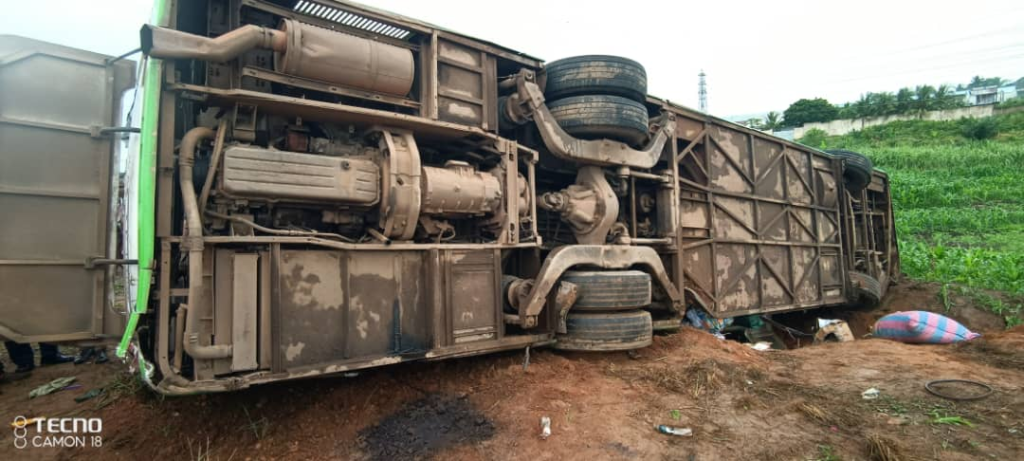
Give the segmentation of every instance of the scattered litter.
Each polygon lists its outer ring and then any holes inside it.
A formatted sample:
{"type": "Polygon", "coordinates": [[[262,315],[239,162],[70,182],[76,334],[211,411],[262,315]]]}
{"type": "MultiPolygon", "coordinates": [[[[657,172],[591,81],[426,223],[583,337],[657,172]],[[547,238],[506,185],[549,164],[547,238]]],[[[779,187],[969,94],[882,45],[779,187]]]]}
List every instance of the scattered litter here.
{"type": "Polygon", "coordinates": [[[81,403],[94,398],[100,395],[105,391],[101,388],[95,388],[90,390],[84,394],[74,398],[76,403],[81,403]]]}
{"type": "Polygon", "coordinates": [[[688,437],[693,435],[692,430],[693,429],[687,428],[674,427],[665,425],[658,425],[654,427],[660,432],[664,434],[680,436],[688,437]]]}
{"type": "Polygon", "coordinates": [[[32,390],[29,394],[30,399],[40,396],[47,395],[57,391],[61,390],[70,384],[77,378],[71,375],[70,377],[64,377],[58,378],[46,384],[40,386],[32,390]]]}
{"type": "Polygon", "coordinates": [[[541,418],[541,422],[542,430],[541,435],[542,439],[547,439],[551,434],[551,420],[548,416],[544,416],[541,418]]]}
{"type": "Polygon", "coordinates": [[[832,341],[843,342],[853,341],[855,338],[847,323],[841,320],[827,319],[822,319],[818,319],[819,328],[814,337],[814,342],[817,343],[832,341]]]}
{"type": "Polygon", "coordinates": [[[903,416],[899,416],[895,417],[889,417],[886,421],[887,424],[896,426],[905,425],[910,423],[910,421],[907,417],[903,416]]]}
{"type": "Polygon", "coordinates": [[[837,319],[825,319],[819,318],[817,319],[818,327],[819,329],[824,328],[829,325],[839,323],[844,321],[837,319]]]}
{"type": "Polygon", "coordinates": [[[764,341],[751,344],[748,343],[749,347],[755,350],[762,351],[767,351],[773,349],[771,343],[764,341]]]}
{"type": "Polygon", "coordinates": [[[879,389],[873,387],[866,390],[862,393],[862,398],[865,400],[873,400],[877,399],[880,395],[879,389]]]}
{"type": "Polygon", "coordinates": [[[944,379],[931,381],[925,384],[925,389],[930,393],[934,395],[945,399],[957,401],[968,401],[979,400],[989,396],[993,393],[993,388],[986,384],[975,381],[959,379],[944,379]],[[962,389],[956,389],[962,391],[964,387],[973,387],[981,390],[971,395],[951,395],[948,391],[944,391],[941,386],[935,386],[943,384],[953,384],[962,389]]]}
{"type": "Polygon", "coordinates": [[[716,319],[701,309],[697,308],[691,308],[687,310],[685,317],[687,323],[695,328],[703,330],[713,334],[717,337],[724,339],[724,336],[720,334],[722,330],[733,323],[733,318],[720,319],[716,319]]]}
{"type": "Polygon", "coordinates": [[[61,389],[64,390],[71,390],[78,389],[84,387],[80,384],[72,384],[61,389]]]}
{"type": "Polygon", "coordinates": [[[975,339],[981,335],[970,331],[959,323],[942,315],[923,311],[909,311],[890,314],[879,319],[875,324],[873,336],[906,343],[946,344],[975,339]]]}

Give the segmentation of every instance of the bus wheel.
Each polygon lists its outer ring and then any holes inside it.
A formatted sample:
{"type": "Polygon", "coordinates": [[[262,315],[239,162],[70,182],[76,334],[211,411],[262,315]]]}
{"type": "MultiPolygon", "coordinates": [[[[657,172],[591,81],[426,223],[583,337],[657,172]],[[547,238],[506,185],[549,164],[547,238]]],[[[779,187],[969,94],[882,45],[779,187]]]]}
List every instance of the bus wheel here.
{"type": "Polygon", "coordinates": [[[607,313],[570,312],[566,318],[567,334],[556,336],[557,343],[553,346],[557,349],[573,351],[618,351],[638,349],[648,346],[652,343],[653,330],[651,314],[643,310],[607,313]]]}
{"type": "Polygon", "coordinates": [[[849,281],[852,295],[851,299],[854,305],[860,308],[867,309],[874,308],[880,303],[882,296],[881,284],[878,280],[866,274],[858,272],[848,272],[847,276],[849,281]]]}
{"type": "Polygon", "coordinates": [[[651,278],[649,274],[636,270],[626,270],[622,271],[566,271],[560,280],[578,285],[578,297],[571,310],[575,312],[586,311],[616,311],[636,309],[645,307],[651,303],[651,278]]]}
{"type": "Polygon", "coordinates": [[[567,133],[573,136],[586,139],[598,139],[607,138],[635,145],[641,145],[647,137],[648,129],[648,112],[643,104],[623,97],[603,95],[586,95],[569,97],[548,102],[547,107],[559,126],[567,133]]]}
{"type": "Polygon", "coordinates": [[[566,58],[548,63],[545,67],[546,76],[545,97],[552,100],[579,95],[610,95],[624,97],[640,103],[645,103],[647,88],[647,76],[644,67],[637,62],[623,57],[599,55],[586,55],[566,58]]]}
{"type": "Polygon", "coordinates": [[[843,175],[847,190],[853,193],[859,193],[870,183],[873,171],[873,165],[870,159],[859,153],[846,150],[827,150],[826,152],[834,156],[845,160],[843,175]]]}

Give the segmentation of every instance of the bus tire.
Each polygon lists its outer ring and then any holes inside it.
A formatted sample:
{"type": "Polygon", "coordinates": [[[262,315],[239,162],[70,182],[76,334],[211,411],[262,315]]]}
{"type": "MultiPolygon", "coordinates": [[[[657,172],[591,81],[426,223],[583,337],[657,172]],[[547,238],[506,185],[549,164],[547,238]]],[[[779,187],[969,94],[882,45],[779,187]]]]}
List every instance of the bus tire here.
{"type": "Polygon", "coordinates": [[[845,185],[847,190],[853,193],[860,193],[871,181],[873,170],[873,164],[869,158],[859,153],[847,150],[840,150],[828,150],[827,153],[844,160],[843,176],[845,185]]]}
{"type": "Polygon", "coordinates": [[[599,95],[569,97],[549,102],[547,107],[559,126],[567,133],[573,136],[585,139],[600,139],[605,138],[623,142],[633,145],[639,145],[645,140],[648,130],[648,112],[644,105],[632,100],[617,96],[599,95]]]}
{"type": "Polygon", "coordinates": [[[566,58],[546,64],[546,76],[545,97],[553,100],[580,95],[610,95],[623,97],[641,103],[645,102],[647,90],[647,76],[644,67],[637,62],[623,57],[600,55],[587,55],[566,58]]]}
{"type": "Polygon", "coordinates": [[[607,313],[579,312],[569,312],[566,319],[567,334],[555,336],[557,341],[553,347],[560,350],[577,351],[618,351],[638,349],[648,346],[652,343],[653,333],[652,317],[649,312],[642,310],[607,313]]]}
{"type": "Polygon", "coordinates": [[[572,312],[584,311],[599,312],[637,309],[650,305],[652,293],[650,274],[636,270],[624,270],[620,271],[566,271],[560,280],[578,285],[578,298],[572,306],[572,312]]]}

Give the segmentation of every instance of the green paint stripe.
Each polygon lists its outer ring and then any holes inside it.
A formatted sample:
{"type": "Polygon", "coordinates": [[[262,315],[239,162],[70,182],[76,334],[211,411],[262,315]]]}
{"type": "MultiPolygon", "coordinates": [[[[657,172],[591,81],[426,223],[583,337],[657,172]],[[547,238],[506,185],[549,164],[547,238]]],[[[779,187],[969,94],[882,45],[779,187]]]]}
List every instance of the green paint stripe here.
{"type": "MultiPolygon", "coordinates": [[[[138,226],[137,244],[139,245],[139,282],[137,291],[135,311],[131,313],[121,340],[116,352],[117,357],[124,358],[129,345],[137,327],[139,316],[147,312],[151,284],[155,237],[155,197],[156,155],[158,139],[159,104],[161,89],[162,63],[159,59],[147,58],[143,82],[143,93],[140,148],[138,167],[139,187],[137,212],[138,226]]],[[[167,24],[168,10],[166,0],[155,0],[151,24],[163,26],[167,24]]],[[[139,369],[145,370],[144,362],[139,369]]]]}

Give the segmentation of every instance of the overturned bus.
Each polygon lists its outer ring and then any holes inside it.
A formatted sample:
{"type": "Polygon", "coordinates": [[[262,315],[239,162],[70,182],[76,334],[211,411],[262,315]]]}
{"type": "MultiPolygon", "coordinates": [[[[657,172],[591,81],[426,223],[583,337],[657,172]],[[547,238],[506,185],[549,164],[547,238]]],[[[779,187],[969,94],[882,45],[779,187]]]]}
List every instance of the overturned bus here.
{"type": "Polygon", "coordinates": [[[859,153],[823,152],[771,136],[648,95],[645,68],[632,60],[610,56],[581,56],[550,62],[402,16],[347,2],[298,0],[186,1],[158,2],[153,24],[142,28],[141,131],[117,126],[121,95],[135,84],[132,62],[14,37],[0,37],[0,203],[6,215],[0,233],[0,336],[19,341],[100,341],[123,338],[117,352],[128,356],[155,390],[169,394],[234,390],[254,384],[363,369],[414,360],[435,360],[533,346],[592,351],[629,350],[649,345],[654,331],[678,329],[688,308],[719,318],[878,302],[899,269],[888,178],[859,153]],[[118,159],[123,131],[140,149],[118,159]],[[117,304],[122,287],[130,302],[117,304]]]}

